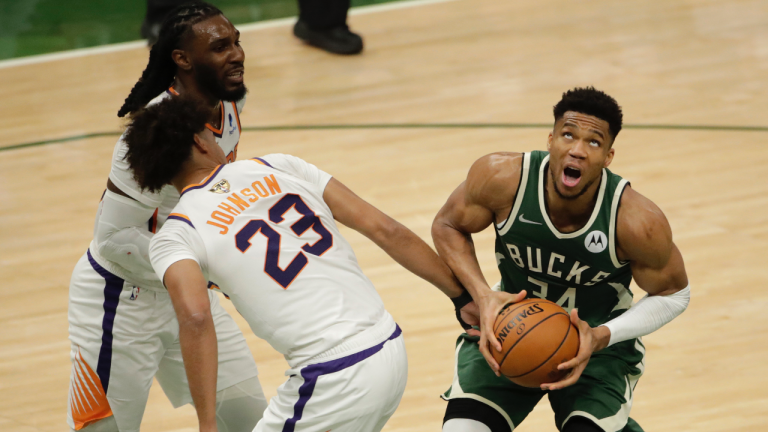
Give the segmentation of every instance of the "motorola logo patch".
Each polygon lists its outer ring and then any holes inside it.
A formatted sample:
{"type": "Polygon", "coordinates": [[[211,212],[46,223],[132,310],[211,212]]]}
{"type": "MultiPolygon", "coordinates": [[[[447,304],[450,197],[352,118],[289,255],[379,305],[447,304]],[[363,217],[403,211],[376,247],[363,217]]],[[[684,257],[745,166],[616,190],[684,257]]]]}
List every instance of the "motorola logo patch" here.
{"type": "Polygon", "coordinates": [[[587,250],[593,253],[597,253],[601,252],[605,250],[607,246],[607,237],[603,232],[595,230],[588,234],[585,238],[585,246],[587,250]]]}

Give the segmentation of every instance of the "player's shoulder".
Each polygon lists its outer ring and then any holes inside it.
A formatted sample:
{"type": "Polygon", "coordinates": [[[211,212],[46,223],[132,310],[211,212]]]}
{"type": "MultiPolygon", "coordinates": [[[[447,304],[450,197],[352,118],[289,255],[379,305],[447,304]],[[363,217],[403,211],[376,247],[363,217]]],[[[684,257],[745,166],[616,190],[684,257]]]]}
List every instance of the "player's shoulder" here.
{"type": "Polygon", "coordinates": [[[520,182],[523,163],[524,154],[513,152],[495,152],[481,157],[474,162],[467,177],[467,188],[484,201],[498,201],[506,204],[515,196],[520,182]]]}
{"type": "Polygon", "coordinates": [[[662,255],[671,248],[672,240],[672,234],[670,225],[664,213],[654,202],[637,191],[628,184],[622,194],[617,217],[617,234],[619,245],[624,255],[631,260],[634,255],[662,255]]]}

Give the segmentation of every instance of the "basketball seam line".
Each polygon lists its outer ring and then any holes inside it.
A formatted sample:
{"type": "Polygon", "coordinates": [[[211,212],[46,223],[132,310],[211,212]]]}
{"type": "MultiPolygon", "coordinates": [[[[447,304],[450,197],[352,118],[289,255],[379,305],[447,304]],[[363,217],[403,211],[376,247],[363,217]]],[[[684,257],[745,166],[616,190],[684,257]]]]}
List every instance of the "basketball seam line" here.
{"type": "MultiPolygon", "coordinates": [[[[558,312],[542,320],[532,327],[508,349],[504,356],[499,364],[500,369],[502,365],[506,359],[509,354],[519,342],[523,340],[533,329],[542,323],[551,318],[558,315],[568,315],[562,312],[558,312]]],[[[531,372],[526,372],[529,373],[531,372]]]]}
{"type": "Polygon", "coordinates": [[[559,352],[559,350],[567,339],[571,329],[570,321],[569,324],[568,329],[563,339],[557,349],[553,351],[553,353],[545,360],[540,364],[531,370],[525,373],[520,375],[514,376],[511,378],[516,378],[524,376],[533,372],[548,362],[555,354],[559,352]]]}

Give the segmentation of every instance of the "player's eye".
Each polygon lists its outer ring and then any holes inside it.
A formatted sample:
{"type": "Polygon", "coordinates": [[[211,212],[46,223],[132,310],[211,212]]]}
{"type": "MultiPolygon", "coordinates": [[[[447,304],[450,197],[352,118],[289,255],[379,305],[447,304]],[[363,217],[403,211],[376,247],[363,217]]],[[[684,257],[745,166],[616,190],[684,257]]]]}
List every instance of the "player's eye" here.
{"type": "Polygon", "coordinates": [[[565,132],[564,131],[563,136],[568,139],[572,139],[573,138],[571,133],[569,132],[565,132]]]}
{"type": "Polygon", "coordinates": [[[590,145],[594,147],[600,147],[600,142],[596,140],[591,140],[590,145]]]}

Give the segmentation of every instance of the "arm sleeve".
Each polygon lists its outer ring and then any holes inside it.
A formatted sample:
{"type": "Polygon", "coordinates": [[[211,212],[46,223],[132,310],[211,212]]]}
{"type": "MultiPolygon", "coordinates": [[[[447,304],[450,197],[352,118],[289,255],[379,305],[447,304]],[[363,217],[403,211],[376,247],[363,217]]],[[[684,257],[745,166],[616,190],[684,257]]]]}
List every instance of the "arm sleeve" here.
{"type": "Polygon", "coordinates": [[[124,158],[128,149],[121,136],[116,145],[113,154],[110,174],[109,178],[115,186],[127,195],[137,201],[149,207],[155,208],[159,207],[162,201],[161,192],[153,193],[146,191],[142,191],[134,178],[133,173],[128,163],[124,158]]]}
{"type": "Polygon", "coordinates": [[[94,241],[98,254],[121,267],[141,280],[155,280],[154,272],[149,260],[149,244],[152,234],[147,228],[147,223],[156,210],[132,199],[122,196],[107,190],[104,195],[94,231],[94,241]]]}
{"type": "Polygon", "coordinates": [[[604,324],[612,332],[608,346],[627,340],[647,335],[657,330],[684,312],[690,302],[690,284],[684,289],[672,294],[664,296],[647,296],[639,301],[630,309],[618,317],[604,324]]]}
{"type": "Polygon", "coordinates": [[[152,238],[149,248],[149,254],[152,265],[160,281],[164,281],[164,275],[168,268],[176,262],[186,259],[194,260],[199,264],[204,274],[207,274],[207,255],[203,241],[195,229],[183,222],[171,219],[166,222],[160,232],[152,238]]]}
{"type": "Polygon", "coordinates": [[[260,158],[274,168],[294,176],[318,187],[321,194],[332,177],[331,175],[321,170],[314,165],[294,156],[282,154],[273,154],[260,158]]]}

